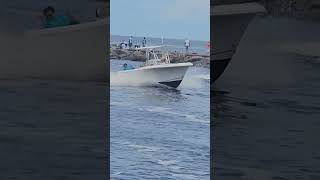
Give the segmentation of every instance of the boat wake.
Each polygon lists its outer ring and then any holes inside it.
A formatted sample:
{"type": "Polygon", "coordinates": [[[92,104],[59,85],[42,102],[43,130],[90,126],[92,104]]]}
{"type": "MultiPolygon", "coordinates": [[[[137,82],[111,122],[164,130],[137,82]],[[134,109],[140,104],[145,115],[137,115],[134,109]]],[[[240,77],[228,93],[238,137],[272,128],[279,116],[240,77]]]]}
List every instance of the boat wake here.
{"type": "Polygon", "coordinates": [[[207,125],[211,123],[206,119],[203,119],[194,115],[190,114],[185,114],[187,113],[183,112],[176,111],[170,108],[162,107],[146,107],[144,108],[139,108],[140,111],[147,111],[153,113],[159,113],[159,115],[171,117],[171,116],[175,116],[184,117],[185,120],[192,122],[200,123],[204,125],[207,125]]]}
{"type": "Polygon", "coordinates": [[[198,67],[193,67],[189,69],[185,76],[185,77],[180,86],[180,88],[189,89],[200,88],[205,87],[206,84],[210,84],[210,74],[209,69],[198,67]]]}

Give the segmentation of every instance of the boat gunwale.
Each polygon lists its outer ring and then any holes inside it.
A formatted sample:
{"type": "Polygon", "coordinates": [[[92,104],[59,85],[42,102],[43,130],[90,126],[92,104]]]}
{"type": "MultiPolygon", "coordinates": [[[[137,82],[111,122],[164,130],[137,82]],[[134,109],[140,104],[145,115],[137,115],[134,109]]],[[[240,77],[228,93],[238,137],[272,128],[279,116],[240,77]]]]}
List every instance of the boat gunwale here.
{"type": "Polygon", "coordinates": [[[187,63],[173,63],[157,65],[148,66],[144,66],[139,68],[127,70],[122,70],[117,72],[123,73],[132,72],[143,70],[158,69],[168,68],[181,67],[189,67],[193,66],[193,64],[189,62],[185,62],[187,63]]]}

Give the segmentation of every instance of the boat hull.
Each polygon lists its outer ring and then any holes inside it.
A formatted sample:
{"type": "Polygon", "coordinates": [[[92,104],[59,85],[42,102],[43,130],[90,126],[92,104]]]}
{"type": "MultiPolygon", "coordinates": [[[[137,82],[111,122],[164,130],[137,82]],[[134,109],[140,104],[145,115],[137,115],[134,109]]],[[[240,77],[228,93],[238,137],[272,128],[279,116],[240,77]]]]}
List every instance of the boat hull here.
{"type": "Polygon", "coordinates": [[[251,21],[257,13],[262,13],[266,10],[264,8],[256,3],[243,3],[239,4],[225,4],[215,5],[211,7],[211,25],[212,29],[211,34],[213,44],[210,51],[211,53],[211,69],[212,79],[211,83],[215,82],[222,74],[224,72],[236,51],[237,47],[243,36],[247,27],[251,21]]]}
{"type": "Polygon", "coordinates": [[[176,88],[181,84],[182,80],[176,80],[174,81],[173,81],[159,82],[159,84],[167,85],[165,86],[176,88]]]}
{"type": "Polygon", "coordinates": [[[178,87],[182,81],[187,70],[193,63],[173,63],[171,64],[148,66],[132,70],[116,72],[111,74],[111,85],[126,86],[156,86],[163,85],[174,88],[178,87]]]}
{"type": "Polygon", "coordinates": [[[44,79],[69,80],[107,81],[107,69],[109,65],[107,62],[107,43],[108,41],[107,20],[100,20],[98,21],[62,27],[28,31],[23,33],[11,34],[6,37],[6,42],[0,45],[3,51],[0,66],[0,78],[11,79],[34,78],[44,79]]]}
{"type": "Polygon", "coordinates": [[[231,59],[232,58],[228,58],[226,59],[222,59],[214,61],[210,64],[210,68],[214,70],[212,72],[211,75],[213,77],[209,78],[213,80],[213,82],[217,80],[222,74],[225,70],[229,63],[231,59]]]}

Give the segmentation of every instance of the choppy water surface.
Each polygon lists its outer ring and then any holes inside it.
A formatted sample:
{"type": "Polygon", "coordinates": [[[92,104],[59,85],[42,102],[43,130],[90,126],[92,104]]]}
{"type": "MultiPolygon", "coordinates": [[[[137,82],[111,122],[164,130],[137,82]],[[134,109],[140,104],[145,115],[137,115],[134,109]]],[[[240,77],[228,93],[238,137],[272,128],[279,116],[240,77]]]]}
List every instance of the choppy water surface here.
{"type": "MultiPolygon", "coordinates": [[[[209,179],[209,162],[210,158],[209,151],[210,146],[209,143],[210,130],[209,115],[209,69],[198,67],[192,67],[188,71],[183,82],[177,89],[173,89],[161,87],[141,87],[119,86],[111,83],[110,92],[111,96],[110,103],[111,125],[111,175],[112,179],[204,179],[209,179]]],[[[112,72],[120,69],[122,64],[130,61],[111,60],[111,66],[112,72]]],[[[135,65],[140,63],[129,62],[135,65]]]]}
{"type": "Polygon", "coordinates": [[[213,144],[215,151],[213,155],[215,163],[213,174],[218,179],[315,179],[320,179],[320,145],[319,141],[320,119],[320,61],[316,57],[300,55],[304,52],[311,52],[312,49],[299,51],[308,48],[303,45],[309,43],[316,44],[320,42],[319,30],[320,26],[314,23],[283,19],[265,18],[267,19],[256,19],[248,29],[235,57],[223,76],[213,87],[213,99],[211,104],[213,128],[213,144]]]}
{"type": "Polygon", "coordinates": [[[75,82],[40,80],[35,80],[27,79],[25,80],[0,80],[0,140],[1,158],[0,169],[0,179],[79,179],[102,179],[106,177],[107,161],[105,153],[107,144],[106,135],[107,121],[103,121],[107,115],[106,107],[108,106],[106,92],[108,89],[106,83],[83,82],[75,82]]]}

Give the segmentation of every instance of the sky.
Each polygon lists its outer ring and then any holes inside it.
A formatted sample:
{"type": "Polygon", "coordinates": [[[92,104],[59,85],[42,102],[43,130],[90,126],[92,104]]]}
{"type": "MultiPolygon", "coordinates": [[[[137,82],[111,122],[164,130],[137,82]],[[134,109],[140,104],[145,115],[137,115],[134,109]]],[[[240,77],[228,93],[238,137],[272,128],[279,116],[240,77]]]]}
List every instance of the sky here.
{"type": "Polygon", "coordinates": [[[210,0],[110,0],[110,29],[111,35],[116,35],[156,37],[162,38],[161,37],[173,39],[184,39],[210,41],[210,0]]]}

